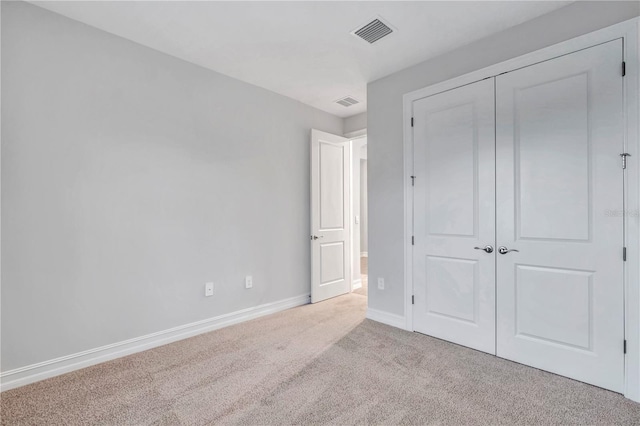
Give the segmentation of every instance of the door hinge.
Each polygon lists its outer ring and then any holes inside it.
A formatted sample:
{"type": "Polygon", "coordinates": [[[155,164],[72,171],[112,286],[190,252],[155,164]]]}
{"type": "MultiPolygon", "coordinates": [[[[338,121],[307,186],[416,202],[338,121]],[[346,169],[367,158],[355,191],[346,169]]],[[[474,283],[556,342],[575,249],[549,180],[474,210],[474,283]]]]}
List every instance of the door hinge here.
{"type": "Polygon", "coordinates": [[[625,169],[627,168],[627,157],[629,157],[632,155],[628,153],[623,153],[619,155],[622,157],[622,168],[625,169]]]}
{"type": "Polygon", "coordinates": [[[626,354],[627,352],[627,343],[626,338],[623,342],[623,353],[626,354]]]}
{"type": "Polygon", "coordinates": [[[412,182],[412,186],[415,186],[415,182],[416,176],[412,175],[411,177],[410,175],[412,182]]]}
{"type": "Polygon", "coordinates": [[[411,298],[412,304],[413,306],[415,303],[415,297],[416,296],[412,295],[412,300],[411,298]]]}
{"type": "Polygon", "coordinates": [[[623,61],[622,64],[622,75],[623,77],[626,76],[626,62],[623,61]]]}
{"type": "Polygon", "coordinates": [[[415,246],[415,239],[413,235],[411,241],[413,246],[414,244],[415,246]]]}
{"type": "Polygon", "coordinates": [[[411,121],[411,127],[414,127],[414,119],[412,116],[411,121]]]}
{"type": "Polygon", "coordinates": [[[623,261],[626,261],[627,259],[627,248],[625,247],[623,247],[623,261]]]}

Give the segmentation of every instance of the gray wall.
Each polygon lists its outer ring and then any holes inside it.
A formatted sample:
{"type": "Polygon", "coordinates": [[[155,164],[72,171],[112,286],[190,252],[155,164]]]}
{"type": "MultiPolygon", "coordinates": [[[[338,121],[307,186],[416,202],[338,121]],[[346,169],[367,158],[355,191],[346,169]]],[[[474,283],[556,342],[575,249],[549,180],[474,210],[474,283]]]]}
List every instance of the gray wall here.
{"type": "Polygon", "coordinates": [[[369,286],[369,307],[394,314],[404,315],[404,284],[403,231],[404,227],[402,99],[403,94],[548,46],[640,15],[640,2],[629,2],[578,2],[538,18],[376,81],[368,85],[368,117],[367,132],[368,136],[369,234],[369,270],[370,282],[375,282],[377,277],[385,277],[385,290],[378,290],[376,286],[369,286]]]}
{"type": "Polygon", "coordinates": [[[367,125],[367,112],[364,112],[357,115],[352,116],[344,119],[344,133],[345,135],[352,132],[360,130],[366,129],[367,125]]]}
{"type": "Polygon", "coordinates": [[[2,2],[2,307],[2,370],[4,371],[242,309],[309,293],[309,132],[312,127],[342,135],[343,120],[281,96],[182,61],[25,3],[2,2]],[[215,282],[215,297],[204,298],[204,283],[215,282]],[[244,274],[254,275],[254,289],[244,289],[244,274]]]}

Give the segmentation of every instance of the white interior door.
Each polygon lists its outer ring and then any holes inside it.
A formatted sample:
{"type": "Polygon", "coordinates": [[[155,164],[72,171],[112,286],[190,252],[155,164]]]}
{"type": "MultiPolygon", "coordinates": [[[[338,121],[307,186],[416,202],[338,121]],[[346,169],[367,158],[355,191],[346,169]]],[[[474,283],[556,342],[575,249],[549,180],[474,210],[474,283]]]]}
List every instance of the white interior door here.
{"type": "Polygon", "coordinates": [[[619,153],[623,153],[622,40],[617,40],[496,77],[497,131],[496,148],[497,244],[513,251],[497,255],[497,355],[506,358],[619,392],[623,390],[624,357],[623,352],[623,219],[619,213],[623,211],[623,175],[619,153]]]}
{"type": "Polygon", "coordinates": [[[486,352],[495,353],[495,254],[491,249],[483,250],[487,245],[493,248],[495,240],[495,134],[494,79],[488,79],[416,101],[413,105],[414,129],[414,245],[413,249],[414,307],[414,330],[486,352]]]}
{"type": "Polygon", "coordinates": [[[349,292],[351,288],[350,208],[350,170],[351,164],[349,140],[342,137],[313,129],[311,133],[311,265],[312,272],[311,301],[314,303],[349,292]]]}

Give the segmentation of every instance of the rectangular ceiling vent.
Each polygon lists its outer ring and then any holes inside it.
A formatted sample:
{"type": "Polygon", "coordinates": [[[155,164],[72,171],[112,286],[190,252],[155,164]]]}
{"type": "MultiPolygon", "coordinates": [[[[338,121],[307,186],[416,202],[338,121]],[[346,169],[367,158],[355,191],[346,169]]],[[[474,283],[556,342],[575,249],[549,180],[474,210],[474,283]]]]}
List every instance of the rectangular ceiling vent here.
{"type": "Polygon", "coordinates": [[[335,102],[345,107],[349,107],[351,106],[359,103],[359,101],[350,96],[346,96],[346,97],[340,99],[336,101],[335,102]]]}
{"type": "Polygon", "coordinates": [[[374,19],[368,23],[352,32],[355,36],[359,37],[371,44],[372,44],[386,36],[393,33],[393,29],[379,17],[374,19]]]}

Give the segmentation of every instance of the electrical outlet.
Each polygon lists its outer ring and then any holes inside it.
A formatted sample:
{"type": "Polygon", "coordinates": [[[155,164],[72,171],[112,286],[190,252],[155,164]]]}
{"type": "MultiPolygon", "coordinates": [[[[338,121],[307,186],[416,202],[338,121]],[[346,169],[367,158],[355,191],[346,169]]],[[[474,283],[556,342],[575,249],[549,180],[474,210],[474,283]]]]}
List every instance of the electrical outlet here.
{"type": "Polygon", "coordinates": [[[377,281],[378,283],[378,289],[380,290],[384,290],[385,287],[384,278],[379,277],[377,281]]]}
{"type": "Polygon", "coordinates": [[[209,282],[205,284],[205,295],[206,297],[213,296],[214,283],[213,282],[209,282]]]}
{"type": "Polygon", "coordinates": [[[253,284],[252,276],[246,276],[245,279],[245,288],[248,289],[252,288],[253,284]]]}

